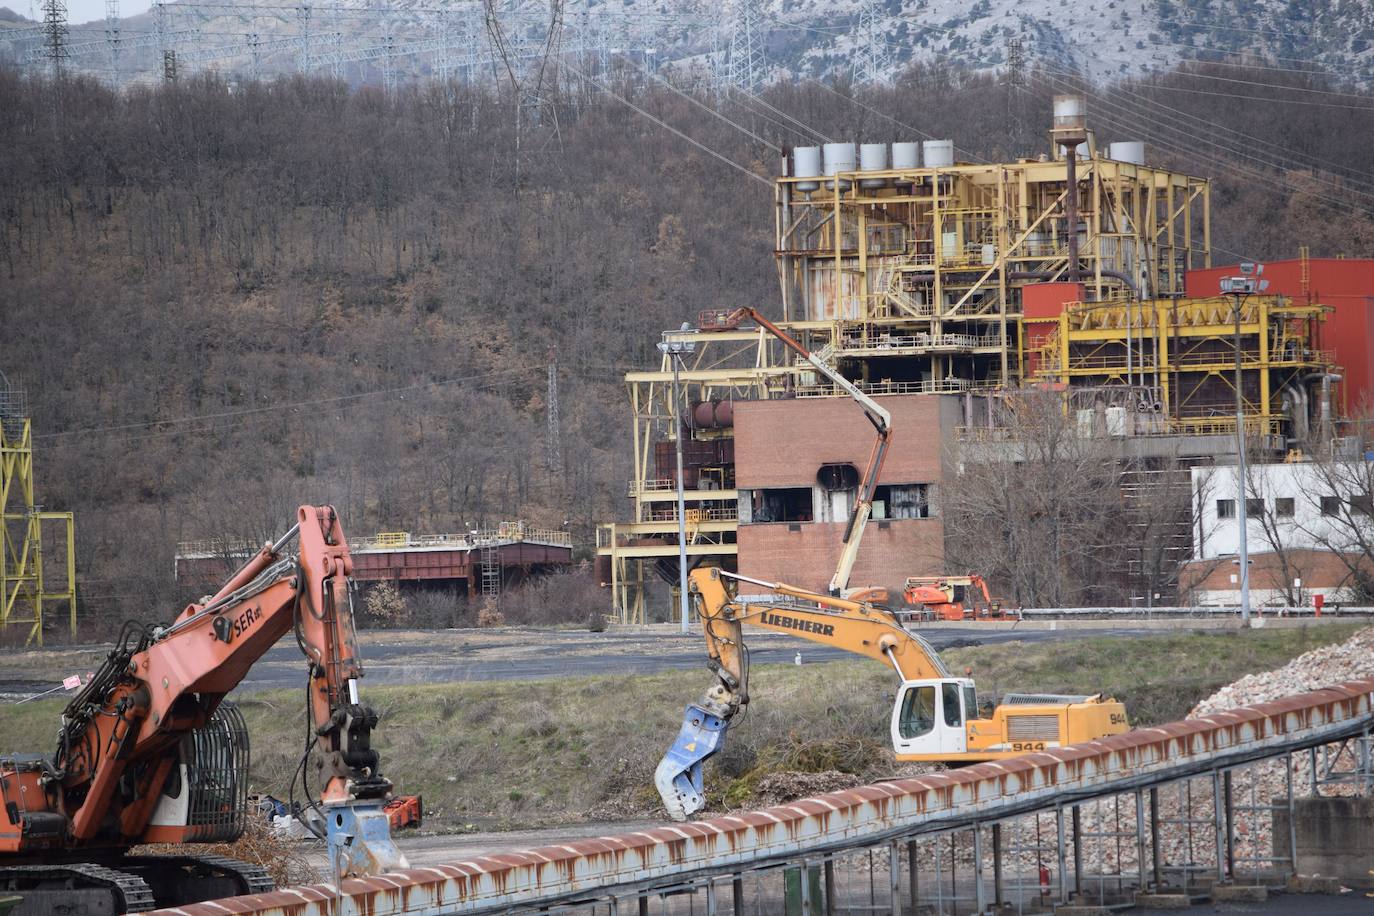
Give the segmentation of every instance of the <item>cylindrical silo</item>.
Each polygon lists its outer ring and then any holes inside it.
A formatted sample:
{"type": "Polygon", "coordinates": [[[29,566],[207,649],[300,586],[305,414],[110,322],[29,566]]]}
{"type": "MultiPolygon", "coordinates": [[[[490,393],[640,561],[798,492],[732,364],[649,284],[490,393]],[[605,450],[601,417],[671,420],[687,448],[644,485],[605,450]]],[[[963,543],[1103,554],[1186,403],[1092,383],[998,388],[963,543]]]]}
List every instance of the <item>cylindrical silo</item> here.
{"type": "MultiPolygon", "coordinates": [[[[808,178],[821,175],[821,148],[814,146],[793,148],[793,176],[799,178],[808,178]]],[[[798,181],[794,186],[798,192],[809,193],[819,189],[819,181],[798,181]]]]}
{"type": "Polygon", "coordinates": [[[952,140],[945,139],[941,140],[928,140],[923,142],[923,157],[926,168],[932,168],[946,167],[954,165],[954,148],[952,140]]]}
{"type": "Polygon", "coordinates": [[[1141,165],[1145,165],[1145,146],[1143,141],[1119,141],[1110,143],[1109,150],[1109,159],[1141,165]]]}
{"type": "Polygon", "coordinates": [[[892,144],[891,163],[893,169],[914,169],[920,167],[920,144],[916,142],[896,142],[892,144]]]}
{"type": "MultiPolygon", "coordinates": [[[[852,172],[856,170],[856,144],[850,142],[846,143],[828,143],[823,146],[823,175],[832,176],[842,172],[852,172]]],[[[840,183],[841,190],[849,188],[849,183],[845,181],[840,183]]],[[[827,189],[833,189],[834,182],[826,182],[827,189]]]]}
{"type": "MultiPolygon", "coordinates": [[[[861,171],[885,171],[888,167],[888,149],[885,143],[867,143],[861,145],[859,149],[859,167],[861,171]]],[[[888,181],[883,178],[862,178],[859,183],[862,188],[876,188],[883,187],[888,181]]]]}

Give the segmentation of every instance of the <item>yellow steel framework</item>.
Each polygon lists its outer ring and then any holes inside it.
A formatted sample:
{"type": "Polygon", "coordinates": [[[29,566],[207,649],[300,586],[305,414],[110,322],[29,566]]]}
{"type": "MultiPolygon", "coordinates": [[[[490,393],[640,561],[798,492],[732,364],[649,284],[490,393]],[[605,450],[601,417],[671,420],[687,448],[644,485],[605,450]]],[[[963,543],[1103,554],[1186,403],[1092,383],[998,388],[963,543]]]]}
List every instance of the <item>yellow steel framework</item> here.
{"type": "Polygon", "coordinates": [[[73,513],[44,511],[34,502],[33,453],[31,426],[28,418],[0,412],[0,631],[14,626],[27,628],[25,642],[42,644],[44,635],[44,614],[47,604],[66,603],[69,631],[76,632],[76,590],[73,513]],[[65,575],[57,586],[43,545],[45,529],[55,524],[61,528],[59,563],[65,557],[65,575]]]}
{"type": "MultiPolygon", "coordinates": [[[[678,559],[676,481],[661,472],[654,445],[671,442],[684,428],[683,411],[688,405],[711,401],[756,400],[782,396],[811,397],[839,396],[832,386],[808,364],[797,365],[763,329],[709,331],[690,330],[667,332],[665,340],[692,344],[691,353],[679,370],[680,404],[672,401],[673,357],[665,355],[658,370],[625,374],[632,416],[633,477],[627,490],[633,504],[631,521],[600,525],[597,534],[597,554],[608,559],[614,611],[620,622],[635,624],[645,622],[644,592],[647,564],[671,564],[674,571],[678,559]]],[[[732,466],[704,468],[694,487],[683,490],[689,559],[727,563],[737,554],[738,505],[732,466]]],[[[816,353],[831,353],[843,327],[839,321],[785,322],[782,326],[816,353]]],[[[907,393],[920,387],[878,381],[862,385],[872,393],[907,393]]],[[[692,430],[693,441],[733,438],[732,428],[692,430]]]]}
{"type": "MultiPolygon", "coordinates": [[[[1091,392],[1129,391],[1135,395],[1129,405],[1132,427],[1123,434],[1174,433],[1234,433],[1236,334],[1234,304],[1226,297],[1199,299],[1159,299],[1136,303],[1071,303],[1057,317],[1026,320],[1027,336],[1039,345],[1023,356],[1037,379],[1091,392]]],[[[1317,327],[1331,309],[1318,304],[1299,304],[1279,296],[1251,296],[1241,306],[1239,338],[1243,403],[1248,432],[1305,438],[1308,431],[1311,375],[1335,371],[1333,353],[1316,348],[1317,327]]]]}
{"type": "Polygon", "coordinates": [[[835,358],[852,361],[855,375],[884,371],[898,381],[959,381],[975,387],[1006,386],[1022,380],[1018,320],[1022,314],[1021,289],[1029,284],[1067,280],[1074,266],[1089,300],[1111,301],[1182,293],[1185,270],[1210,265],[1209,181],[1180,173],[1101,157],[1089,131],[1089,158],[1077,162],[1078,264],[1069,265],[1067,161],[1062,158],[1010,163],[839,173],[832,179],[786,176],[776,181],[776,251],[786,319],[843,321],[835,358]],[[871,357],[905,357],[878,370],[871,357]]]}

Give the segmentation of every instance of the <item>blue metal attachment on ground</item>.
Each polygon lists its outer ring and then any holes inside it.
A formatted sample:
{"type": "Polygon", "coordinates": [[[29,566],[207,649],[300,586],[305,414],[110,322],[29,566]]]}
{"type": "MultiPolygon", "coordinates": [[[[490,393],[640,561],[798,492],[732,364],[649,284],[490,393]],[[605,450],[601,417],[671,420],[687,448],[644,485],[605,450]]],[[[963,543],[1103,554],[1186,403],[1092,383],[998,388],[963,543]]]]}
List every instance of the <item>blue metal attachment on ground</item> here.
{"type": "Polygon", "coordinates": [[[681,821],[704,806],[704,785],[703,762],[721,749],[728,726],[728,721],[712,714],[696,704],[687,706],[682,727],[674,742],[658,765],[655,774],[655,785],[670,816],[675,820],[681,821]]]}
{"type": "Polygon", "coordinates": [[[331,864],[337,878],[372,876],[409,867],[408,862],[392,840],[389,819],[380,800],[360,802],[326,803],[322,806],[327,828],[327,839],[331,864]]]}

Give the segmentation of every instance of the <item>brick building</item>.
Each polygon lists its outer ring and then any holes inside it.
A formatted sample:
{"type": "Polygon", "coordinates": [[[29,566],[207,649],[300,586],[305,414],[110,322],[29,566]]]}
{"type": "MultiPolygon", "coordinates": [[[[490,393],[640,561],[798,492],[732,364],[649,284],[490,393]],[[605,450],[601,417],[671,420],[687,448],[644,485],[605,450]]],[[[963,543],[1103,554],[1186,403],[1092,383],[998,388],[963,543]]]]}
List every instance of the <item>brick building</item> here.
{"type": "MultiPolygon", "coordinates": [[[[838,561],[844,530],[875,435],[858,406],[848,399],[799,398],[738,403],[735,408],[735,481],[738,494],[737,564],[743,574],[824,591],[838,561]]],[[[938,500],[940,483],[945,476],[945,443],[962,416],[959,397],[917,394],[885,396],[880,402],[893,416],[891,446],[879,480],[874,509],[851,580],[851,585],[884,585],[898,590],[905,576],[943,574],[943,529],[938,500]]]]}

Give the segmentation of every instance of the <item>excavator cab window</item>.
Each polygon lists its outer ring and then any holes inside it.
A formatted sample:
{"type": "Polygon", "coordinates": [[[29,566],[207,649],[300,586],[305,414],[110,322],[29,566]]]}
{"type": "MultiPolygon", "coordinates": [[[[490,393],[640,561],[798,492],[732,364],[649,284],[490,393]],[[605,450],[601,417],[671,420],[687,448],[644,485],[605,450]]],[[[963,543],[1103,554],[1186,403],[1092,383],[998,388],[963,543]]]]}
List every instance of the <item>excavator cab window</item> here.
{"type": "Polygon", "coordinates": [[[968,718],[978,718],[978,708],[975,687],[971,684],[966,684],[962,687],[964,702],[964,707],[965,713],[968,718]]]}
{"type": "Polygon", "coordinates": [[[944,721],[947,726],[958,727],[963,724],[963,717],[961,708],[960,685],[954,682],[947,682],[942,685],[942,702],[944,721]]]}
{"type": "Polygon", "coordinates": [[[899,732],[904,739],[914,739],[930,733],[935,726],[935,688],[931,686],[922,686],[909,689],[904,693],[899,721],[899,732]]]}

